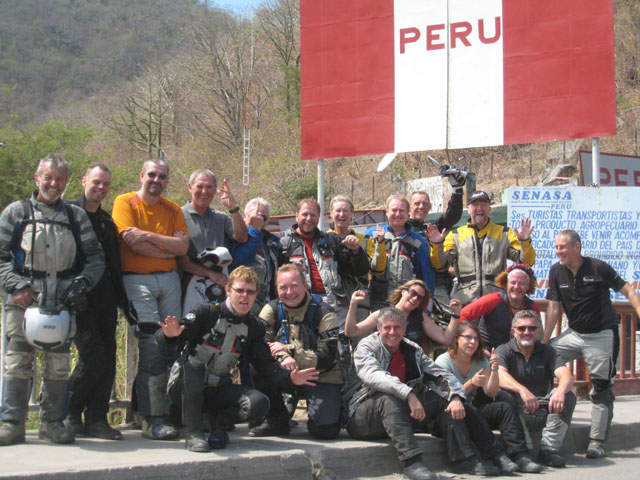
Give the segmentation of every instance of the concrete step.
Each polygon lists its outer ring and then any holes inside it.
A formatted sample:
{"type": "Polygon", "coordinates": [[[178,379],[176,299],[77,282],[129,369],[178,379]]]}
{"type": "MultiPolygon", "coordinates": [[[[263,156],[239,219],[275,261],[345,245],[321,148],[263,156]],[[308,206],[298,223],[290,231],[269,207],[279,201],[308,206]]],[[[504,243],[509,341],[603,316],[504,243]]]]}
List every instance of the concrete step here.
{"type": "MultiPolygon", "coordinates": [[[[93,480],[134,479],[241,479],[348,479],[389,475],[402,471],[394,450],[387,441],[367,442],[351,440],[344,431],[336,441],[317,441],[308,435],[304,421],[288,437],[248,438],[248,426],[240,425],[230,434],[231,442],[227,448],[208,453],[193,453],[184,449],[184,440],[168,441],[153,441],[141,438],[140,431],[124,430],[124,440],[119,442],[85,438],[79,438],[74,445],[53,445],[37,439],[37,432],[28,432],[26,444],[0,448],[0,479],[89,479],[93,480]]],[[[615,416],[607,446],[608,451],[640,447],[640,396],[618,397],[615,407],[615,416]]],[[[587,447],[590,417],[590,402],[578,402],[572,427],[565,440],[564,451],[570,455],[582,454],[587,447]]],[[[444,440],[421,434],[417,437],[425,453],[425,463],[436,472],[451,471],[452,465],[447,461],[444,440]]]]}

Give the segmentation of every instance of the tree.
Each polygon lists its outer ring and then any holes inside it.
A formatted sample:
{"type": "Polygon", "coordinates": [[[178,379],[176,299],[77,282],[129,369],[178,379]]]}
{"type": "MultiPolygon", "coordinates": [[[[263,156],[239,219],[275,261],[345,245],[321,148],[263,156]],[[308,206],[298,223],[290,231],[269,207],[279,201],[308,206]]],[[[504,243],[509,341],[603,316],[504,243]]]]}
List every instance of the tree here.
{"type": "Polygon", "coordinates": [[[275,83],[269,69],[269,59],[257,53],[263,49],[259,38],[254,35],[251,22],[237,19],[225,14],[208,18],[194,27],[193,36],[195,47],[191,61],[192,73],[190,89],[192,93],[188,107],[193,117],[199,133],[230,150],[242,145],[245,129],[259,128],[262,115],[275,89],[275,83]]]}
{"type": "Polygon", "coordinates": [[[178,113],[183,89],[182,80],[178,74],[169,74],[166,69],[149,69],[138,81],[134,82],[120,98],[118,104],[120,110],[113,120],[112,126],[121,138],[147,154],[148,157],[155,156],[162,157],[167,141],[171,139],[177,140],[179,125],[178,113]]]}
{"type": "Polygon", "coordinates": [[[256,13],[260,28],[272,45],[280,58],[284,81],[283,96],[287,115],[290,120],[294,119],[299,120],[300,116],[300,41],[299,37],[300,21],[299,0],[267,0],[256,13]]]}
{"type": "Polygon", "coordinates": [[[89,165],[97,160],[96,156],[88,155],[85,149],[94,132],[88,127],[70,128],[60,122],[50,122],[39,126],[35,126],[23,131],[13,128],[0,129],[0,134],[3,144],[0,148],[0,168],[4,175],[0,179],[0,205],[3,210],[11,202],[29,195],[35,187],[32,179],[40,159],[51,153],[60,154],[70,165],[68,188],[65,194],[65,198],[72,198],[79,193],[81,188],[79,180],[89,165]]]}

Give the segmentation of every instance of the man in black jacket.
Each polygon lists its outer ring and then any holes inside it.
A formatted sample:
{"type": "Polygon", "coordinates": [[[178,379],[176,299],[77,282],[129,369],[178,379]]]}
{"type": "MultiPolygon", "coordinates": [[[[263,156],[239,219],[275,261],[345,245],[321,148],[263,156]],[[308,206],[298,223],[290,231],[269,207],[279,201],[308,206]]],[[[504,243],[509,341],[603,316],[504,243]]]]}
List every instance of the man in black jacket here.
{"type": "Polygon", "coordinates": [[[83,194],[73,203],[86,211],[94,231],[105,253],[105,270],[98,284],[87,294],[87,309],[76,315],[77,329],[74,339],[79,355],[79,360],[70,378],[69,414],[66,421],[67,427],[74,432],[76,436],[87,436],[113,440],[122,440],[122,434],[107,423],[110,396],[116,372],[116,342],[117,308],[119,304],[131,322],[135,322],[136,314],[130,310],[122,278],[116,227],[110,215],[101,208],[101,203],[110,192],[111,174],[109,168],[102,164],[90,166],[82,180],[83,194]],[[82,418],[84,410],[84,425],[82,418]]]}
{"type": "MultiPolygon", "coordinates": [[[[439,231],[447,230],[451,230],[461,218],[463,203],[463,187],[466,182],[466,174],[458,173],[448,177],[450,183],[453,188],[453,192],[448,203],[446,212],[435,220],[425,221],[431,209],[430,197],[426,191],[418,191],[412,192],[409,198],[409,216],[407,223],[427,239],[426,229],[428,224],[435,224],[439,231]]],[[[449,304],[453,278],[445,267],[444,269],[436,269],[435,276],[435,284],[434,297],[443,305],[449,304]]]]}
{"type": "Polygon", "coordinates": [[[167,317],[165,323],[159,322],[162,329],[155,332],[158,343],[177,342],[180,356],[172,368],[168,384],[168,392],[173,402],[182,408],[183,424],[187,427],[186,448],[195,452],[206,452],[213,448],[224,448],[229,440],[225,427],[243,422],[258,422],[266,415],[269,408],[268,398],[257,390],[245,385],[233,384],[231,380],[231,371],[245,357],[265,380],[287,389],[302,385],[313,386],[318,377],[318,372],[315,368],[286,370],[280,366],[272,356],[264,338],[265,326],[251,311],[259,289],[259,282],[256,274],[250,267],[240,266],[231,273],[226,287],[227,299],[220,305],[204,304],[187,314],[181,323],[176,317],[167,317]],[[203,410],[216,418],[211,424],[212,431],[208,442],[203,433],[203,410]]]}
{"type": "Polygon", "coordinates": [[[350,300],[348,291],[342,279],[349,274],[356,277],[366,275],[369,271],[369,259],[356,236],[348,235],[343,239],[335,233],[321,232],[318,228],[321,207],[314,199],[303,199],[298,204],[296,222],[280,241],[281,251],[277,265],[281,266],[286,263],[300,263],[304,269],[307,286],[312,294],[321,295],[323,301],[335,310],[342,328],[344,324],[350,300]]]}

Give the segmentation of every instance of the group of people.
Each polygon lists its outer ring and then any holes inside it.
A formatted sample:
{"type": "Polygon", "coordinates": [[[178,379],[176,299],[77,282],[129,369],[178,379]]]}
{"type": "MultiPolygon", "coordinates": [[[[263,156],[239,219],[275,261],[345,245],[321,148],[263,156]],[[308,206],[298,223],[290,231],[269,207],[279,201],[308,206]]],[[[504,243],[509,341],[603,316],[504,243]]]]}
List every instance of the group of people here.
{"type": "Polygon", "coordinates": [[[544,465],[559,467],[566,463],[559,451],[577,399],[571,391],[573,378],[565,363],[582,355],[591,374],[593,412],[588,458],[601,458],[613,410],[612,386],[617,355],[617,318],[609,300],[609,288],[623,293],[640,314],[640,300],[633,289],[602,261],[582,256],[578,232],[561,231],[554,242],[559,261],[550,271],[545,333],[537,305],[526,295],[536,289],[531,221],[523,219],[517,229],[493,224],[489,195],[478,190],[467,198],[468,224],[455,228],[462,214],[464,171],[449,176],[453,191],[446,213],[429,223],[430,199],[426,192],[414,192],[408,199],[394,194],[385,201],[388,225],[371,227],[361,235],[352,229],[354,207],[350,199],[339,194],[330,202],[332,228],[319,230],[320,204],[308,198],[299,202],[294,225],[281,239],[266,230],[270,217],[270,202],[258,197],[248,201],[242,214],[226,180],[219,189],[216,176],[208,169],[194,170],[188,182],[190,200],[182,207],[162,196],[170,180],[168,162],[156,157],[143,162],[139,190],[116,197],[111,216],[100,207],[109,192],[111,173],[104,164],[92,165],[82,179],[83,195],[74,202],[60,200],[68,180],[68,164],[55,154],[41,160],[34,176],[37,188],[29,199],[10,204],[0,216],[0,286],[3,291],[6,346],[0,446],[23,442],[35,350],[43,349],[39,437],[57,443],[71,443],[80,435],[119,440],[123,435],[106,421],[115,371],[117,307],[121,308],[137,337],[139,353],[132,405],[142,422],[142,436],[153,440],[174,439],[180,434],[168,415],[171,403],[181,410],[186,448],[199,453],[227,446],[232,425],[248,421],[251,436],[287,435],[292,425],[285,398],[306,398],[309,433],[317,439],[335,439],[344,427],[353,438],[370,439],[389,436],[409,479],[436,478],[425,464],[414,434],[423,431],[446,438],[449,458],[477,475],[541,471],[544,465]],[[203,299],[195,309],[183,309],[184,287],[196,278],[217,301],[203,299]],[[537,459],[533,459],[528,429],[544,427],[537,459]],[[68,329],[51,344],[51,323],[67,317],[68,329]],[[561,336],[550,338],[564,308],[570,326],[561,336]],[[72,340],[78,349],[79,361],[70,377],[69,350],[72,340]],[[433,360],[425,351],[432,344],[444,345],[447,351],[433,360]],[[216,193],[228,214],[210,208],[216,193]],[[445,312],[445,326],[434,322],[431,312],[445,312]],[[491,430],[498,429],[504,442],[498,442],[491,430]]]}

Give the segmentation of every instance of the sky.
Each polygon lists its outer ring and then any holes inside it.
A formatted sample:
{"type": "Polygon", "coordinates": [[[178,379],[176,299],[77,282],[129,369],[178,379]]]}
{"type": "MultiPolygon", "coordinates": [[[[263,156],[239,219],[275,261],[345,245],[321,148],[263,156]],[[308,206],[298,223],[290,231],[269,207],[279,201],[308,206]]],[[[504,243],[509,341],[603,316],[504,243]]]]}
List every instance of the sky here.
{"type": "Polygon", "coordinates": [[[228,10],[233,10],[239,13],[243,13],[251,10],[251,7],[257,6],[265,0],[214,0],[213,3],[222,8],[228,10]]]}

